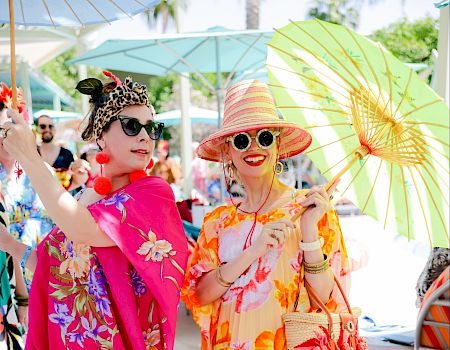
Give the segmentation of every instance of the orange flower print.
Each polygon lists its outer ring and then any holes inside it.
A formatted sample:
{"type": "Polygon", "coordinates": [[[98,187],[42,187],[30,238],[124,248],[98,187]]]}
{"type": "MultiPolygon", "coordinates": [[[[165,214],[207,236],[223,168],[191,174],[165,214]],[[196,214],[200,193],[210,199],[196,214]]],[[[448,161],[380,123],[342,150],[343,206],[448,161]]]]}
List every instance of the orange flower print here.
{"type": "Polygon", "coordinates": [[[60,268],[60,275],[68,272],[75,278],[80,278],[84,276],[89,272],[90,264],[90,246],[80,243],[74,243],[66,239],[60,245],[61,252],[66,259],[61,263],[60,268]]]}
{"type": "Polygon", "coordinates": [[[238,341],[233,343],[230,345],[230,350],[250,350],[251,348],[251,342],[249,341],[242,342],[238,341]]]}
{"type": "Polygon", "coordinates": [[[163,259],[176,254],[176,252],[172,250],[172,244],[165,240],[158,240],[154,232],[150,229],[147,235],[146,240],[139,248],[137,252],[140,255],[146,255],[145,261],[149,261],[150,259],[155,262],[161,262],[163,259]]]}
{"type": "Polygon", "coordinates": [[[258,218],[258,222],[259,222],[264,225],[270,222],[272,222],[280,219],[284,217],[285,215],[285,213],[279,210],[275,210],[277,211],[270,212],[259,217],[258,218]]]}
{"type": "Polygon", "coordinates": [[[160,343],[161,339],[160,336],[159,324],[157,324],[150,328],[146,331],[143,331],[144,340],[146,348],[146,350],[155,350],[159,349],[155,346],[160,343]]]}
{"type": "Polygon", "coordinates": [[[277,280],[273,281],[275,282],[275,290],[274,292],[276,300],[277,300],[282,308],[287,308],[289,304],[290,305],[294,303],[297,295],[298,289],[298,278],[297,278],[293,281],[289,282],[288,286],[286,287],[281,281],[277,280]]]}
{"type": "Polygon", "coordinates": [[[282,350],[286,349],[286,343],[284,331],[284,327],[279,327],[275,333],[268,331],[264,331],[257,337],[255,341],[255,345],[254,350],[282,350]]]}
{"type": "Polygon", "coordinates": [[[231,337],[229,327],[229,321],[227,321],[223,323],[218,327],[216,341],[216,345],[225,345],[230,343],[231,339],[231,337]]]}

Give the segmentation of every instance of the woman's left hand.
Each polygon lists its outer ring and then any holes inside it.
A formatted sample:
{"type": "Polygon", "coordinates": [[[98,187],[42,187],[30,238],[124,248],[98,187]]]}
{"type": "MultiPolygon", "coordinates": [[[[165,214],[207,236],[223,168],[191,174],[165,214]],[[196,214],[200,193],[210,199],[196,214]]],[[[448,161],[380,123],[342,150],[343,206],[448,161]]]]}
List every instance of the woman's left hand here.
{"type": "Polygon", "coordinates": [[[35,136],[29,126],[24,120],[17,110],[12,109],[8,109],[7,114],[8,118],[11,118],[12,122],[6,122],[0,127],[4,129],[3,134],[3,145],[6,151],[16,160],[21,164],[28,159],[32,159],[38,155],[35,136]]]}
{"type": "Polygon", "coordinates": [[[316,236],[317,234],[317,224],[322,217],[323,217],[325,213],[332,209],[332,205],[330,199],[330,194],[334,191],[337,184],[336,182],[327,192],[324,186],[317,187],[315,186],[304,196],[300,196],[296,197],[296,201],[301,205],[306,208],[305,212],[301,215],[300,225],[303,236],[311,235],[316,236]]]}

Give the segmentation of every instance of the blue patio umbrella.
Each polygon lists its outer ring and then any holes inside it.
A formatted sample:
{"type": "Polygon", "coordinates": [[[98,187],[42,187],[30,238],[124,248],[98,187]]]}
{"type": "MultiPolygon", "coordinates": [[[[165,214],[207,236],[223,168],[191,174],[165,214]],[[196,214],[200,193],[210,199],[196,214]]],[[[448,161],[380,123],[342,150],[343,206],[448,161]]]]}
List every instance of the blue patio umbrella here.
{"type": "Polygon", "coordinates": [[[240,31],[235,31],[220,27],[214,27],[205,32],[167,35],[162,35],[144,40],[108,40],[96,48],[67,63],[72,64],[82,64],[100,67],[107,69],[152,75],[181,74],[191,73],[197,75],[205,86],[216,95],[220,121],[221,92],[228,86],[234,77],[242,72],[257,71],[265,66],[266,52],[266,44],[272,37],[273,32],[252,30],[240,31]],[[204,73],[216,73],[216,84],[214,87],[204,74],[204,73]],[[224,71],[228,73],[226,80],[221,82],[221,75],[224,71]]]}
{"type": "MultiPolygon", "coordinates": [[[[217,125],[218,119],[218,115],[217,111],[201,108],[193,106],[189,106],[188,110],[188,114],[190,118],[192,124],[201,123],[213,125],[217,125]]],[[[160,113],[156,115],[155,120],[163,122],[165,126],[171,126],[176,125],[181,123],[181,111],[178,109],[160,113]]]]}
{"type": "Polygon", "coordinates": [[[67,1],[57,0],[0,0],[0,24],[10,24],[11,70],[11,78],[13,93],[13,107],[15,108],[17,100],[16,91],[16,72],[15,49],[15,24],[30,26],[82,26],[91,24],[106,23],[131,16],[152,8],[161,0],[98,0],[94,1],[78,0],[67,1]],[[4,11],[7,7],[10,11],[4,11]]]}

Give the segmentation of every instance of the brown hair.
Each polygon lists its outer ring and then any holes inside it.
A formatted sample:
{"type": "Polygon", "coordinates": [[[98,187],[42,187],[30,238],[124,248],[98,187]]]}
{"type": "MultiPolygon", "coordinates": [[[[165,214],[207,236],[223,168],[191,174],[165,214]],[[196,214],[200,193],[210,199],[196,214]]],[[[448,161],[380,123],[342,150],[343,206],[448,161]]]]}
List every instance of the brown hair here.
{"type": "Polygon", "coordinates": [[[170,184],[175,183],[175,177],[172,170],[171,166],[166,163],[157,162],[151,170],[151,174],[153,175],[160,176],[160,174],[161,168],[166,167],[167,169],[167,182],[170,184]]]}

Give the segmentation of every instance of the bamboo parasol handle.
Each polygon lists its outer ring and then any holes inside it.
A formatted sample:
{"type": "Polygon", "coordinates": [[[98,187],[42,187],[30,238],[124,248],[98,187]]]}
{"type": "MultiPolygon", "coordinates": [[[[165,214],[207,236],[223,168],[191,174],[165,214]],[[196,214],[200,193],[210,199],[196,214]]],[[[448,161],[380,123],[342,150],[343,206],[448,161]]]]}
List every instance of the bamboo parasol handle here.
{"type": "MultiPolygon", "coordinates": [[[[354,156],[350,162],[337,174],[325,185],[325,189],[329,195],[333,194],[328,191],[340,180],[341,176],[353,166],[355,162],[360,160],[364,158],[369,152],[369,151],[365,146],[362,146],[355,152],[354,156]]],[[[291,217],[291,221],[294,222],[299,219],[299,218],[307,209],[307,207],[303,207],[295,214],[291,217]]]]}
{"type": "Polygon", "coordinates": [[[11,78],[12,100],[12,108],[17,110],[17,94],[16,73],[16,66],[15,43],[15,27],[14,22],[15,24],[14,15],[14,0],[9,0],[9,12],[10,34],[10,51],[11,73],[11,78]]]}

